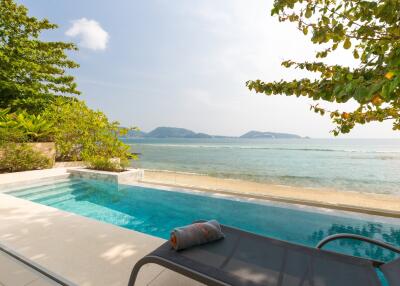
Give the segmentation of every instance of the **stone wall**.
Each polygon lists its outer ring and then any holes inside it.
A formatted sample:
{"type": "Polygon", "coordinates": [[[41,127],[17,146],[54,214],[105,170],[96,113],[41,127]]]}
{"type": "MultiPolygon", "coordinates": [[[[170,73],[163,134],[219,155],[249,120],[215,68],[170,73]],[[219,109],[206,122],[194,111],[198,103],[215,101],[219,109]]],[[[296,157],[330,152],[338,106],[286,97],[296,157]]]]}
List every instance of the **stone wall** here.
{"type": "Polygon", "coordinates": [[[36,151],[40,153],[49,159],[51,163],[51,166],[54,166],[55,162],[56,150],[55,143],[53,142],[36,142],[34,143],[27,143],[27,145],[31,147],[34,151],[36,151]]]}
{"type": "Polygon", "coordinates": [[[80,168],[69,169],[68,172],[74,177],[89,179],[98,180],[110,183],[119,184],[128,184],[137,182],[142,179],[143,179],[144,171],[140,169],[129,169],[125,171],[121,172],[112,172],[95,170],[80,168]]]}
{"type": "MultiPolygon", "coordinates": [[[[50,166],[53,167],[55,163],[56,150],[55,143],[53,142],[36,142],[32,143],[24,143],[29,146],[35,151],[40,153],[46,157],[50,160],[50,166]]],[[[0,159],[4,154],[4,150],[0,150],[0,159]]],[[[17,143],[15,144],[20,144],[18,143],[17,143]]]]}
{"type": "Polygon", "coordinates": [[[54,166],[54,168],[60,168],[77,167],[82,167],[82,168],[86,167],[86,166],[85,162],[81,161],[65,161],[61,162],[56,162],[54,166]]]}

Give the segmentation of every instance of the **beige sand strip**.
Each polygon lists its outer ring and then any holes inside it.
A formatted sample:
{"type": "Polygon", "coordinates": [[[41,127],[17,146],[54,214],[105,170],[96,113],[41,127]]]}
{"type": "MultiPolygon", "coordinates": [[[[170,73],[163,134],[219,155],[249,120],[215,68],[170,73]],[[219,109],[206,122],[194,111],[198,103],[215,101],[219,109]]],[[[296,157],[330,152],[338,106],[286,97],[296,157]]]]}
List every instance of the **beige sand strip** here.
{"type": "Polygon", "coordinates": [[[260,183],[241,180],[227,179],[218,178],[204,175],[166,171],[150,170],[145,170],[145,174],[142,182],[173,187],[181,187],[221,193],[231,194],[239,196],[264,199],[283,202],[330,208],[378,215],[392,217],[400,217],[400,196],[377,194],[339,191],[328,189],[316,189],[264,184],[260,183]]]}

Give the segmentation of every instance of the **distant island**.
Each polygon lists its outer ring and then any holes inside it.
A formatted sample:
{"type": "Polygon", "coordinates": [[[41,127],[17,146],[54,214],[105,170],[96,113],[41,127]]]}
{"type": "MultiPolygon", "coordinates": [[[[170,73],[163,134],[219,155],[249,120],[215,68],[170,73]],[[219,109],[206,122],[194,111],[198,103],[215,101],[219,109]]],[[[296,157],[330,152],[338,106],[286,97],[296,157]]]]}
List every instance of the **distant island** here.
{"type": "Polygon", "coordinates": [[[125,138],[188,138],[233,138],[256,139],[296,139],[309,138],[307,137],[302,137],[298,135],[294,134],[286,133],[264,132],[256,131],[250,131],[238,137],[233,136],[229,136],[211,135],[203,133],[197,133],[190,130],[184,128],[168,127],[158,127],[151,131],[147,133],[142,131],[137,131],[133,130],[129,131],[125,138]]]}
{"type": "Polygon", "coordinates": [[[300,136],[295,134],[283,133],[267,132],[253,131],[249,131],[238,138],[256,139],[260,138],[265,139],[299,139],[304,138],[300,136]]]}

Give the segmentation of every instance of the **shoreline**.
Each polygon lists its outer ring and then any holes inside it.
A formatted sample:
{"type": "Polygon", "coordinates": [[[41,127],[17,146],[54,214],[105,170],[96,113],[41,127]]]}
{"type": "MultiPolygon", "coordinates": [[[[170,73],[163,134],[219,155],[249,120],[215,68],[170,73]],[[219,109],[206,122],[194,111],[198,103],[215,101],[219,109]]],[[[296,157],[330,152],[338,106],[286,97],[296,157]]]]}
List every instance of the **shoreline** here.
{"type": "Polygon", "coordinates": [[[144,177],[140,182],[151,184],[161,185],[171,187],[178,187],[201,190],[201,191],[234,195],[244,197],[253,198],[319,207],[349,211],[391,217],[396,217],[400,218],[400,196],[382,194],[364,193],[353,191],[339,191],[331,189],[323,189],[299,187],[295,187],[283,185],[275,185],[237,179],[222,178],[188,172],[181,172],[165,170],[144,169],[144,177]]]}

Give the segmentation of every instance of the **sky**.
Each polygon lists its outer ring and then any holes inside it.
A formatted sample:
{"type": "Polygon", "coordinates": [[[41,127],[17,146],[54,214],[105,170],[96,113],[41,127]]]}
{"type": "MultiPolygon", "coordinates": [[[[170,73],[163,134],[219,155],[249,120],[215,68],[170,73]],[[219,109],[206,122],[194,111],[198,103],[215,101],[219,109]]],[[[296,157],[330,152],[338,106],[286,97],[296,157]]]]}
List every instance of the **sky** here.
{"type": "MultiPolygon", "coordinates": [[[[57,30],[47,32],[42,36],[46,40],[72,41],[78,45],[79,51],[70,53],[70,57],[80,64],[80,69],[70,71],[76,78],[82,99],[92,108],[104,111],[111,120],[117,120],[124,126],[136,126],[145,132],[160,126],[180,127],[211,134],[236,136],[251,130],[294,133],[315,138],[333,138],[330,132],[334,127],[328,116],[322,117],[310,111],[311,100],[304,98],[277,96],[270,97],[250,92],[245,85],[247,80],[259,79],[266,81],[300,78],[311,75],[301,71],[283,68],[280,63],[284,60],[311,61],[320,47],[313,45],[292,23],[280,23],[277,18],[270,15],[273,0],[150,0],[146,1],[130,0],[107,1],[103,0],[16,0],[28,7],[31,16],[48,19],[60,26],[57,30]]],[[[342,138],[400,138],[400,132],[392,131],[390,122],[356,127],[351,134],[342,136],[342,138]]],[[[330,62],[354,66],[355,62],[347,51],[340,50],[326,60],[330,62]]],[[[344,111],[351,111],[355,104],[350,102],[344,105],[320,104],[331,109],[339,108],[344,111]]]]}

